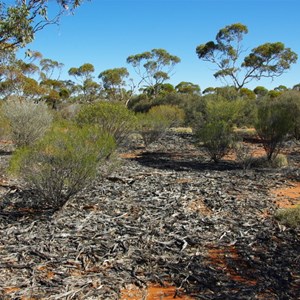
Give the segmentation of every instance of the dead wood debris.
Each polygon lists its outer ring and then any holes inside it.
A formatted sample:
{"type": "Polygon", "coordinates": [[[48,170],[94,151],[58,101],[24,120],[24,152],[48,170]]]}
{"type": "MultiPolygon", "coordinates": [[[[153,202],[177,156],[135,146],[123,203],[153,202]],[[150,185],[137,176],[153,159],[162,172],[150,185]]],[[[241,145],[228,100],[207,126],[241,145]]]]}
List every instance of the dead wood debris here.
{"type": "Polygon", "coordinates": [[[169,149],[163,149],[165,155],[158,155],[158,149],[125,162],[119,170],[104,180],[95,181],[93,187],[86,190],[74,199],[61,211],[52,214],[39,210],[33,206],[29,207],[31,194],[7,187],[7,193],[2,195],[0,217],[0,299],[118,299],[122,288],[130,283],[142,288],[151,282],[162,284],[168,282],[182,288],[196,299],[300,299],[300,260],[299,231],[279,226],[272,216],[276,206],[269,189],[289,183],[284,170],[249,170],[245,172],[230,163],[223,163],[216,167],[196,156],[188,156],[189,151],[196,151],[184,138],[173,134],[168,141],[169,149]],[[191,209],[199,199],[207,209],[191,209]],[[178,149],[175,159],[170,151],[174,151],[178,149]],[[184,155],[178,156],[180,150],[184,155]]]}

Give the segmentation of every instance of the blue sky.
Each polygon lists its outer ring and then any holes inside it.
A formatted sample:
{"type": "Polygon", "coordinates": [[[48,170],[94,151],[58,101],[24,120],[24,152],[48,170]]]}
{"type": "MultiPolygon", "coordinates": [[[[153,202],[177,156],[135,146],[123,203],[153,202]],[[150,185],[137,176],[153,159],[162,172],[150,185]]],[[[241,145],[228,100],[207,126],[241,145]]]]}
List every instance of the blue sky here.
{"type": "MultiPolygon", "coordinates": [[[[78,8],[73,16],[63,16],[59,26],[49,26],[37,34],[35,41],[27,47],[39,51],[46,57],[66,64],[61,78],[67,78],[67,72],[70,67],[78,67],[84,63],[92,63],[96,69],[95,76],[107,69],[126,66],[135,79],[134,72],[126,62],[128,56],[156,48],[165,48],[169,53],[181,57],[181,63],[174,68],[175,73],[169,82],[175,85],[182,81],[189,81],[200,85],[202,90],[210,86],[220,86],[224,85],[213,77],[214,66],[199,60],[195,52],[197,46],[214,39],[219,29],[231,24],[240,22],[248,26],[249,32],[244,39],[244,45],[249,51],[253,48],[266,42],[274,42],[281,41],[300,56],[300,0],[166,0],[91,0],[78,8]]],[[[289,71],[273,81],[269,79],[252,82],[246,86],[252,89],[258,85],[262,85],[270,89],[282,84],[291,87],[300,82],[300,57],[298,62],[289,71]]]]}

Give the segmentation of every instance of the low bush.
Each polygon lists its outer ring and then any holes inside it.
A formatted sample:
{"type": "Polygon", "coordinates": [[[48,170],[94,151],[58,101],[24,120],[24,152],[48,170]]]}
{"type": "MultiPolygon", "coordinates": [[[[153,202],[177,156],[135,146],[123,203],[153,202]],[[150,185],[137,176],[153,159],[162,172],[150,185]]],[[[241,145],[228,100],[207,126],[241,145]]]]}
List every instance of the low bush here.
{"type": "Polygon", "coordinates": [[[300,225],[300,205],[297,206],[293,208],[291,208],[280,209],[276,212],[275,216],[279,221],[280,222],[288,226],[293,227],[299,227],[300,225]]]}
{"type": "Polygon", "coordinates": [[[163,119],[167,122],[169,127],[176,127],[181,126],[184,122],[185,115],[184,111],[176,106],[170,105],[158,105],[160,106],[155,106],[150,109],[148,113],[151,116],[163,119]]]}
{"type": "Polygon", "coordinates": [[[117,145],[121,145],[126,144],[128,136],[136,129],[137,121],[134,113],[126,108],[123,104],[118,103],[99,102],[92,104],[83,106],[75,118],[76,121],[79,126],[89,125],[93,125],[97,126],[101,130],[107,132],[112,135],[115,139],[117,145]]]}
{"type": "Polygon", "coordinates": [[[169,122],[159,116],[151,115],[147,113],[141,113],[137,115],[138,119],[138,132],[142,137],[145,147],[147,147],[152,143],[156,141],[162,137],[165,134],[169,127],[169,122]]]}
{"type": "Polygon", "coordinates": [[[167,131],[170,128],[174,126],[178,126],[183,123],[184,119],[184,114],[183,110],[175,106],[167,105],[163,105],[157,106],[151,108],[148,113],[143,113],[136,115],[138,116],[139,124],[138,131],[142,137],[146,147],[163,136],[167,131]]]}
{"type": "Polygon", "coordinates": [[[275,168],[280,168],[287,167],[289,165],[287,156],[283,154],[278,154],[271,162],[272,167],[275,168]]]}
{"type": "Polygon", "coordinates": [[[271,100],[266,99],[258,105],[257,114],[257,121],[255,127],[257,133],[261,139],[262,143],[267,155],[267,159],[270,161],[276,158],[283,146],[284,142],[287,138],[288,134],[293,126],[293,120],[291,117],[291,110],[288,103],[283,101],[275,100],[271,100]]]}
{"type": "Polygon", "coordinates": [[[90,127],[78,128],[70,126],[69,128],[55,128],[42,139],[32,146],[20,148],[14,154],[11,160],[10,171],[18,175],[32,188],[39,194],[42,201],[42,205],[56,210],[60,208],[67,202],[69,198],[77,193],[89,184],[96,174],[98,167],[105,158],[107,158],[114,148],[114,142],[113,137],[105,133],[99,134],[99,131],[90,127]]]}
{"type": "Polygon", "coordinates": [[[232,101],[216,94],[212,94],[206,96],[204,109],[200,118],[196,119],[192,125],[197,144],[202,144],[212,160],[216,163],[231,150],[235,142],[235,137],[233,128],[240,115],[242,108],[242,102],[239,100],[232,101]]]}
{"type": "Polygon", "coordinates": [[[33,101],[25,99],[17,99],[15,100],[9,100],[3,104],[2,108],[3,112],[3,115],[7,118],[9,122],[11,138],[17,147],[27,146],[33,144],[44,135],[47,130],[51,126],[53,117],[47,105],[43,102],[36,103],[33,101]]]}
{"type": "Polygon", "coordinates": [[[291,90],[284,92],[279,98],[279,100],[289,107],[289,113],[292,123],[291,132],[290,132],[292,136],[296,138],[298,140],[300,140],[300,92],[298,91],[291,90]]]}
{"type": "Polygon", "coordinates": [[[202,127],[197,129],[195,133],[196,139],[198,143],[203,143],[203,145],[210,157],[215,163],[219,162],[221,158],[225,156],[232,148],[234,144],[234,136],[232,128],[224,121],[212,121],[214,122],[205,123],[202,127]]]}
{"type": "Polygon", "coordinates": [[[206,117],[206,120],[209,122],[219,121],[221,120],[227,123],[231,126],[235,125],[241,118],[243,114],[244,104],[245,101],[238,99],[232,101],[224,99],[215,95],[209,95],[209,100],[207,100],[207,105],[205,113],[206,117]]]}

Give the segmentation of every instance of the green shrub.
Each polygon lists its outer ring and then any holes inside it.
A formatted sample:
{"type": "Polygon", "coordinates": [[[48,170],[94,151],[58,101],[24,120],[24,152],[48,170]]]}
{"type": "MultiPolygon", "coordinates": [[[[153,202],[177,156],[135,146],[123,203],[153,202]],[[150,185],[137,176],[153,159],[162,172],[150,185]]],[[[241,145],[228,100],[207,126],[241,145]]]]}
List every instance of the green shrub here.
{"type": "Polygon", "coordinates": [[[44,207],[58,209],[64,205],[70,197],[74,195],[87,186],[96,175],[98,167],[105,158],[107,158],[114,148],[114,140],[110,135],[105,133],[99,134],[99,131],[94,128],[88,127],[79,128],[71,127],[65,128],[56,127],[42,139],[32,146],[20,148],[14,154],[11,160],[10,171],[17,174],[32,188],[40,195],[44,207]]]}
{"type": "Polygon", "coordinates": [[[142,94],[135,96],[128,100],[127,104],[127,108],[136,113],[145,113],[149,111],[153,104],[151,99],[146,95],[145,94],[142,94]]]}
{"type": "Polygon", "coordinates": [[[240,109],[239,114],[235,121],[235,123],[239,128],[244,127],[254,127],[255,125],[256,118],[257,112],[256,114],[257,106],[256,101],[252,99],[241,99],[240,102],[240,109]]]}
{"type": "Polygon", "coordinates": [[[288,160],[286,155],[282,154],[278,154],[271,162],[272,167],[275,168],[280,168],[287,167],[289,165],[288,160]]]}
{"type": "Polygon", "coordinates": [[[222,120],[223,121],[227,123],[231,126],[235,125],[239,120],[241,118],[244,106],[244,101],[242,100],[237,99],[233,101],[230,101],[214,95],[208,95],[212,98],[211,99],[207,101],[207,105],[205,115],[206,113],[206,120],[209,122],[213,122],[222,120]]]}
{"type": "Polygon", "coordinates": [[[292,208],[279,209],[274,216],[282,223],[291,227],[296,227],[300,226],[300,205],[297,206],[292,208]]]}
{"type": "Polygon", "coordinates": [[[291,112],[290,108],[288,104],[282,101],[275,100],[271,100],[266,99],[258,105],[257,114],[257,119],[255,127],[257,133],[261,139],[265,150],[267,155],[267,160],[273,160],[278,154],[283,147],[283,143],[287,137],[287,135],[292,127],[293,123],[291,116],[291,112]]]}
{"type": "Polygon", "coordinates": [[[163,119],[167,122],[169,127],[176,127],[182,125],[184,121],[185,115],[184,111],[176,106],[170,105],[158,105],[160,106],[155,106],[150,109],[148,113],[151,116],[163,119]]]}
{"type": "Polygon", "coordinates": [[[205,123],[202,127],[197,129],[195,133],[196,139],[198,142],[202,142],[204,147],[212,160],[216,163],[223,157],[232,149],[234,142],[234,136],[232,128],[227,122],[223,121],[218,121],[216,120],[208,123],[205,123]]]}
{"type": "Polygon", "coordinates": [[[240,116],[243,106],[243,101],[238,99],[232,100],[227,100],[223,97],[216,94],[212,94],[205,96],[205,105],[204,110],[200,118],[195,121],[192,125],[195,135],[197,144],[201,142],[213,161],[217,162],[231,150],[234,144],[235,138],[233,128],[240,116]]]}
{"type": "Polygon", "coordinates": [[[137,115],[139,120],[139,128],[138,130],[143,139],[144,143],[146,147],[163,136],[167,131],[170,127],[179,125],[183,122],[184,118],[184,114],[183,110],[175,106],[167,105],[163,105],[159,106],[155,106],[150,109],[148,113],[142,113],[137,115]]]}
{"type": "Polygon", "coordinates": [[[300,92],[298,91],[291,90],[284,92],[281,96],[280,94],[279,100],[289,107],[289,114],[291,118],[292,122],[291,132],[292,136],[296,138],[298,140],[300,140],[300,92]]]}
{"type": "Polygon", "coordinates": [[[83,126],[88,124],[97,126],[101,130],[107,132],[112,135],[115,139],[117,145],[125,144],[129,135],[135,130],[137,121],[135,116],[133,112],[127,109],[124,105],[119,103],[98,102],[93,104],[83,106],[75,118],[78,125],[83,126]]]}
{"type": "Polygon", "coordinates": [[[2,107],[3,111],[3,115],[9,120],[10,131],[12,140],[18,147],[30,145],[34,143],[44,135],[47,130],[51,125],[53,117],[46,104],[43,102],[36,103],[30,100],[23,99],[17,100],[10,100],[4,103],[2,107]]]}
{"type": "Polygon", "coordinates": [[[156,141],[164,135],[170,126],[170,123],[166,120],[162,118],[160,117],[162,116],[156,116],[152,114],[146,113],[139,113],[141,114],[137,114],[138,120],[138,132],[142,137],[145,147],[149,146],[152,143],[156,141]]]}

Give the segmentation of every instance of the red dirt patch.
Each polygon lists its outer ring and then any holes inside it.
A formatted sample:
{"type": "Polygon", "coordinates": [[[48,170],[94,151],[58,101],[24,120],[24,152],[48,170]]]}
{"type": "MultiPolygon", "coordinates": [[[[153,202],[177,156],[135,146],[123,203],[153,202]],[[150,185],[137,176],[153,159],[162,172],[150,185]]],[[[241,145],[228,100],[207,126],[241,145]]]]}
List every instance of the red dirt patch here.
{"type": "Polygon", "coordinates": [[[199,213],[205,216],[209,216],[212,215],[212,210],[210,210],[204,202],[203,199],[200,198],[192,200],[187,206],[187,209],[190,211],[194,211],[199,213]]]}
{"type": "MultiPolygon", "coordinates": [[[[262,145],[250,143],[243,142],[245,143],[242,143],[248,147],[249,147],[250,151],[249,155],[254,158],[262,157],[266,156],[266,153],[262,145]]],[[[235,152],[231,152],[224,156],[224,158],[225,160],[234,161],[237,159],[237,156],[235,152]]]]}
{"type": "Polygon", "coordinates": [[[282,188],[278,189],[271,190],[271,193],[275,195],[276,199],[275,201],[277,206],[280,208],[290,208],[300,204],[300,182],[293,182],[291,187],[282,188]]]}
{"type": "Polygon", "coordinates": [[[142,151],[133,151],[135,152],[123,153],[119,154],[120,157],[126,159],[131,159],[138,158],[142,155],[142,151]]]}
{"type": "Polygon", "coordinates": [[[194,298],[189,297],[191,296],[184,295],[184,293],[173,286],[167,286],[163,287],[155,285],[151,285],[146,289],[142,290],[136,287],[129,288],[122,291],[120,300],[171,300],[175,299],[184,300],[194,300],[194,298]]]}
{"type": "Polygon", "coordinates": [[[247,268],[244,264],[243,260],[242,259],[239,255],[236,248],[234,246],[230,246],[228,247],[220,248],[216,247],[212,247],[212,248],[208,250],[208,257],[209,263],[213,265],[216,269],[220,270],[226,273],[226,274],[231,280],[249,285],[250,286],[254,286],[258,283],[257,282],[256,280],[247,278],[237,273],[233,268],[229,266],[228,261],[229,260],[234,261],[234,264],[243,267],[239,269],[242,269],[247,268]]]}

